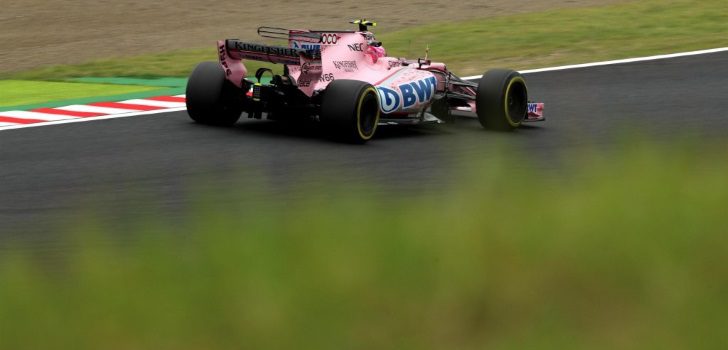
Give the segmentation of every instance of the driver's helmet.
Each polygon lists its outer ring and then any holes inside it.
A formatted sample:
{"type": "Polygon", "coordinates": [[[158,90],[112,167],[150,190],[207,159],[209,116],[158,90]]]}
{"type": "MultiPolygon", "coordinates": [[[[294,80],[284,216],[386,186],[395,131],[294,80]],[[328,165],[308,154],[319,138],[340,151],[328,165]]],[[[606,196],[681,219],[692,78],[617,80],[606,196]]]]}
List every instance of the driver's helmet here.
{"type": "Polygon", "coordinates": [[[364,34],[368,44],[369,50],[371,52],[372,56],[376,56],[377,58],[386,56],[386,51],[383,47],[381,42],[377,41],[373,33],[369,32],[365,32],[364,34]]]}
{"type": "Polygon", "coordinates": [[[374,60],[376,63],[376,59],[387,56],[386,55],[386,51],[383,47],[369,46],[369,53],[373,58],[377,58],[374,60]]]}

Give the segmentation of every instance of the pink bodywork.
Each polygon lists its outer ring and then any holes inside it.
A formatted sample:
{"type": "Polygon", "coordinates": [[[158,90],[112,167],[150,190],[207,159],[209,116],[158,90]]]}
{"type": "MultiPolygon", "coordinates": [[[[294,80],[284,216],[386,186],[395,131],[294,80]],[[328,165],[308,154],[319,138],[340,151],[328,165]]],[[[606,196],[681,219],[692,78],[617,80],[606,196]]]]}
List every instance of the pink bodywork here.
{"type": "MultiPolygon", "coordinates": [[[[226,48],[226,41],[218,41],[219,60],[228,80],[242,89],[242,82],[248,72],[242,61],[243,58],[287,64],[290,77],[294,79],[300,91],[310,97],[323,90],[333,81],[339,79],[348,79],[368,82],[376,88],[379,94],[380,108],[383,113],[393,115],[405,115],[418,112],[429,106],[433,97],[437,93],[447,91],[472,96],[473,100],[467,101],[467,107],[456,107],[457,110],[476,112],[475,91],[473,87],[451,84],[447,86],[449,73],[444,63],[438,63],[427,60],[410,61],[402,58],[388,57],[384,48],[376,44],[372,32],[331,32],[300,30],[288,30],[288,48],[280,47],[275,50],[290,51],[279,55],[248,51],[244,53],[226,48]],[[298,54],[299,50],[304,50],[313,54],[308,55],[298,54]]],[[[524,121],[544,121],[544,103],[528,103],[528,112],[524,121]]]]}
{"type": "MultiPolygon", "coordinates": [[[[369,32],[319,32],[323,39],[315,43],[296,34],[312,32],[291,30],[288,45],[291,48],[320,51],[320,58],[313,59],[301,56],[299,64],[288,64],[289,74],[296,82],[299,89],[308,96],[312,96],[318,91],[324,90],[332,81],[339,79],[347,79],[365,81],[377,88],[380,96],[380,105],[382,112],[400,114],[412,113],[421,110],[429,105],[434,94],[445,90],[446,66],[442,63],[433,63],[428,61],[421,65],[415,61],[410,61],[400,58],[388,57],[384,48],[380,46],[370,45],[368,38],[373,37],[369,32]]],[[[238,56],[225,48],[225,41],[219,41],[218,46],[221,63],[229,81],[239,87],[248,72],[238,56]]],[[[470,88],[464,93],[475,94],[470,88]]],[[[470,106],[475,112],[475,103],[470,106]]]]}

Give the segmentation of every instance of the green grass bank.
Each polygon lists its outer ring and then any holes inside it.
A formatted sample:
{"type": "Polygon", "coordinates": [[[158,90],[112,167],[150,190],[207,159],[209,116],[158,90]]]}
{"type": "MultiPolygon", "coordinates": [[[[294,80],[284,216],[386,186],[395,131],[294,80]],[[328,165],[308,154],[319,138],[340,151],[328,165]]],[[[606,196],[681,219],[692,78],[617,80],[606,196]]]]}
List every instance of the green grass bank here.
{"type": "Polygon", "coordinates": [[[28,81],[0,80],[0,88],[3,92],[0,102],[0,107],[25,104],[30,104],[63,98],[80,98],[103,94],[124,94],[135,93],[154,90],[154,88],[139,86],[111,85],[105,84],[90,84],[72,83],[28,81]]]}
{"type": "Polygon", "coordinates": [[[63,100],[68,102],[67,104],[90,97],[103,96],[132,95],[145,95],[150,92],[160,90],[160,88],[156,87],[133,85],[123,85],[101,84],[66,82],[31,81],[15,80],[0,80],[0,110],[14,109],[17,106],[32,106],[37,105],[47,106],[48,101],[56,101],[63,100]]]}
{"type": "Polygon", "coordinates": [[[391,53],[412,56],[423,55],[426,44],[430,45],[432,57],[449,64],[454,71],[463,74],[481,74],[486,68],[501,67],[524,69],[671,53],[728,46],[728,22],[725,15],[728,11],[728,3],[720,0],[644,0],[602,7],[558,10],[481,20],[432,25],[404,30],[382,36],[391,49],[391,53]]]}
{"type": "Polygon", "coordinates": [[[358,188],[332,186],[327,191],[296,196],[286,202],[259,200],[266,184],[244,186],[248,191],[202,185],[189,195],[198,199],[182,221],[173,224],[157,221],[151,208],[148,218],[132,223],[127,231],[119,232],[94,223],[93,215],[81,215],[70,227],[69,245],[78,248],[51,266],[36,261],[26,250],[7,248],[0,258],[0,349],[20,349],[485,349],[723,349],[728,340],[728,263],[728,216],[724,215],[728,200],[728,149],[724,143],[703,149],[680,143],[669,147],[630,143],[615,153],[585,151],[569,155],[566,167],[556,173],[538,173],[523,165],[519,157],[468,166],[458,185],[448,191],[395,198],[375,194],[376,184],[363,184],[358,188]],[[233,199],[221,201],[218,193],[225,193],[233,199]]]}
{"type": "MultiPolygon", "coordinates": [[[[412,57],[422,57],[427,46],[431,48],[430,57],[447,63],[454,72],[465,75],[482,73],[486,68],[505,67],[521,69],[659,54],[728,46],[728,23],[725,16],[728,11],[728,3],[722,0],[639,0],[622,4],[599,7],[557,10],[452,23],[439,23],[393,32],[378,33],[391,55],[412,57]]],[[[113,58],[72,66],[54,66],[13,74],[0,74],[0,78],[40,80],[57,80],[85,76],[98,77],[115,76],[158,77],[162,76],[185,77],[199,61],[216,60],[213,37],[209,47],[134,57],[113,58]]],[[[241,36],[254,40],[253,33],[230,33],[230,36],[241,36]]],[[[260,66],[257,62],[251,64],[252,71],[260,66]]]]}

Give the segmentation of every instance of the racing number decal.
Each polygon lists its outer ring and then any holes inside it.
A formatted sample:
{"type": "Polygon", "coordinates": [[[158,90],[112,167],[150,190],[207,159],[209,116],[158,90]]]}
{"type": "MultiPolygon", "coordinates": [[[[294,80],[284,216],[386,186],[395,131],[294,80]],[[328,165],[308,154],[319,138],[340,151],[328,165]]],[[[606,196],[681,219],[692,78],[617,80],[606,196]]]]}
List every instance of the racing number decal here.
{"type": "Polygon", "coordinates": [[[321,35],[321,42],[322,44],[333,45],[337,44],[339,38],[337,34],[329,33],[325,33],[321,35]]]}
{"type": "Polygon", "coordinates": [[[330,82],[335,80],[333,73],[329,73],[327,74],[323,74],[319,79],[320,82],[330,82]]]}

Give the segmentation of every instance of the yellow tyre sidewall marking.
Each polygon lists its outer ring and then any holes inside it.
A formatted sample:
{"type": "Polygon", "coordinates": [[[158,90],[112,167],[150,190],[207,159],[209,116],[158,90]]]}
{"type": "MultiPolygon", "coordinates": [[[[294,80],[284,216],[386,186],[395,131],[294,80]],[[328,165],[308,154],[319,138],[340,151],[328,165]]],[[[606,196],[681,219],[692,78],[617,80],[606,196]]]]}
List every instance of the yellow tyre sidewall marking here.
{"type": "Polygon", "coordinates": [[[374,88],[370,86],[362,92],[359,98],[356,111],[357,115],[357,130],[362,140],[367,140],[371,139],[375,132],[379,122],[380,116],[380,111],[379,107],[378,94],[374,88]],[[361,109],[365,98],[369,92],[373,93],[377,100],[377,104],[376,115],[374,125],[369,135],[365,135],[362,130],[361,125],[361,109]]]}
{"type": "Polygon", "coordinates": [[[522,77],[515,77],[509,81],[504,97],[504,108],[506,119],[510,126],[514,127],[518,127],[522,122],[514,122],[511,117],[508,108],[508,97],[510,93],[511,88],[514,83],[518,82],[522,83],[527,92],[527,87],[525,81],[522,77]]]}

